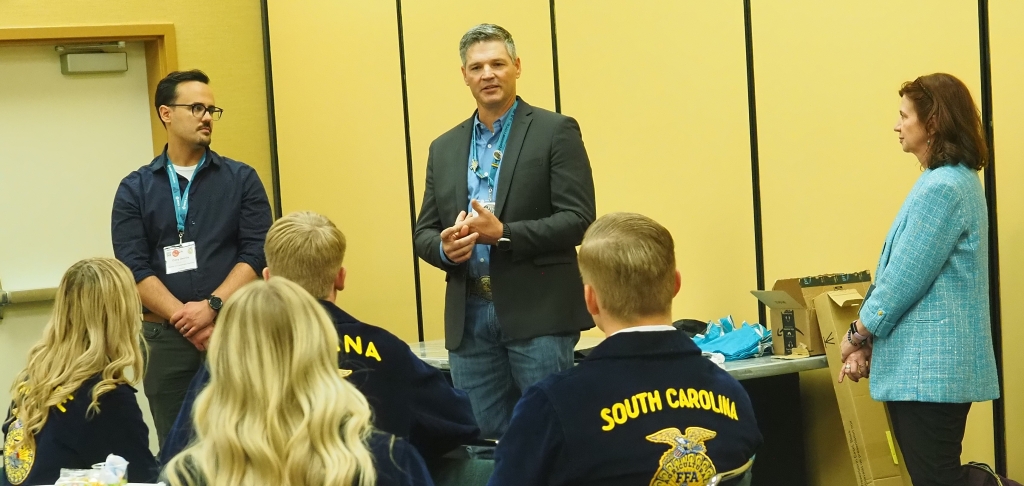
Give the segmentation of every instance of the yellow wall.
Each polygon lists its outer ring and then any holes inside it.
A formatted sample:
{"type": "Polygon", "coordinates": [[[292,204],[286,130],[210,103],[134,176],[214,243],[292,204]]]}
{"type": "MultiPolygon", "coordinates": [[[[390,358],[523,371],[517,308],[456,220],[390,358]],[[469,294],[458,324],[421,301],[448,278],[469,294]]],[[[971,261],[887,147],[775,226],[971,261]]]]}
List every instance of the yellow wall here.
{"type": "MultiPolygon", "coordinates": [[[[554,111],[554,98],[548,1],[544,0],[517,1],[514,9],[502,3],[461,0],[439,1],[403,1],[403,18],[407,68],[410,134],[413,159],[413,184],[417,214],[422,200],[429,145],[435,138],[471,116],[477,106],[460,72],[459,40],[469,28],[480,23],[495,23],[508,29],[513,36],[522,65],[522,74],[517,84],[519,95],[530,104],[554,111]]],[[[443,337],[443,315],[445,283],[443,271],[419,261],[425,339],[439,339],[443,337]]]]}
{"type": "Polygon", "coordinates": [[[275,0],[269,3],[282,203],[284,212],[309,209],[327,215],[346,234],[348,247],[345,263],[348,273],[346,288],[339,296],[338,303],[358,318],[380,326],[411,342],[417,339],[416,305],[400,70],[395,5],[387,2],[363,2],[357,9],[346,3],[327,1],[299,3],[275,0]]]}
{"type": "Polygon", "coordinates": [[[1024,121],[1021,116],[1024,111],[1024,95],[1020,92],[1024,75],[1024,32],[1020,29],[1024,18],[1024,2],[1005,0],[990,1],[990,29],[993,84],[994,154],[996,159],[998,222],[1000,251],[1003,346],[1004,392],[1006,416],[1007,458],[1009,477],[1019,480],[1024,476],[1024,401],[1024,376],[1020,372],[1024,367],[1024,355],[1020,353],[1018,344],[1024,340],[1024,328],[1020,324],[1024,319],[1024,246],[1024,191],[1020,190],[1024,175],[1024,121]]]}
{"type": "MultiPolygon", "coordinates": [[[[210,76],[217,103],[225,108],[224,118],[217,123],[213,147],[219,153],[252,165],[258,172],[269,194],[272,190],[262,41],[261,14],[258,2],[235,0],[216,1],[184,0],[169,2],[126,2],[110,0],[83,0],[71,2],[52,0],[41,0],[30,2],[5,2],[0,15],[0,28],[172,22],[177,40],[179,69],[201,68],[210,76]]],[[[125,161],[125,174],[150,161],[125,161]]],[[[116,143],[116,134],[112,134],[111,143],[116,143]]]]}
{"type": "MultiPolygon", "coordinates": [[[[919,173],[915,157],[901,152],[893,127],[897,119],[899,98],[897,92],[901,83],[923,74],[943,71],[960,77],[977,97],[980,87],[977,6],[975,2],[920,0],[882,0],[848,3],[803,0],[787,2],[757,1],[753,2],[753,27],[763,213],[766,280],[821,273],[869,269],[873,272],[890,223],[919,173]]],[[[820,484],[854,483],[850,463],[828,469],[828,453],[842,447],[841,425],[834,410],[834,394],[826,370],[802,375],[804,402],[824,405],[807,410],[810,481],[820,484]],[[852,474],[835,475],[839,469],[852,474]]],[[[964,460],[993,461],[990,403],[973,407],[964,444],[964,460]]]]}
{"type": "Polygon", "coordinates": [[[757,321],[757,300],[748,292],[756,287],[743,9],[741,2],[663,2],[651,0],[631,2],[628,15],[623,15],[621,0],[560,0],[556,7],[562,112],[579,120],[594,172],[598,214],[620,211],[642,212],[666,226],[675,236],[678,267],[684,283],[674,303],[674,316],[706,320],[732,314],[738,320],[757,321]]]}

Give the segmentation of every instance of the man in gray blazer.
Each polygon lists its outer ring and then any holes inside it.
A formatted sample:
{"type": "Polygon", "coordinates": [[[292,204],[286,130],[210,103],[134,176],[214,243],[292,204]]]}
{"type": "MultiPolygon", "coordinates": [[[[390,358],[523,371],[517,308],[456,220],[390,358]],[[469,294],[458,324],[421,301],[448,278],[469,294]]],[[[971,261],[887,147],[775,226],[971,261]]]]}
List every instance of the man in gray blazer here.
{"type": "Polygon", "coordinates": [[[592,171],[576,120],[532,106],[516,96],[516,82],[522,70],[511,35],[498,25],[482,24],[469,29],[460,42],[463,76],[479,106],[472,116],[436,139],[430,147],[423,203],[415,228],[415,251],[420,258],[446,272],[445,333],[454,385],[467,392],[484,437],[499,438],[505,431],[522,390],[550,374],[572,367],[573,350],[581,330],[594,326],[586,310],[575,248],[596,216],[592,171]]]}

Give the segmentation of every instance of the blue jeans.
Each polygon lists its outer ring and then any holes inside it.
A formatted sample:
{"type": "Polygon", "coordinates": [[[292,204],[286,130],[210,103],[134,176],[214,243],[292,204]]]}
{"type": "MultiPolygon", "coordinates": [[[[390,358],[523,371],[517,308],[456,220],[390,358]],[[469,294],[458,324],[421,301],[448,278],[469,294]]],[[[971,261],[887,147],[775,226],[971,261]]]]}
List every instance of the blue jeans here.
{"type": "Polygon", "coordinates": [[[467,295],[465,331],[460,346],[448,354],[453,382],[456,387],[467,392],[483,438],[499,439],[507,429],[515,406],[525,389],[553,373],[570,368],[573,364],[573,349],[579,340],[579,332],[555,336],[542,336],[530,339],[516,340],[507,339],[501,329],[492,302],[474,295],[467,295]]]}

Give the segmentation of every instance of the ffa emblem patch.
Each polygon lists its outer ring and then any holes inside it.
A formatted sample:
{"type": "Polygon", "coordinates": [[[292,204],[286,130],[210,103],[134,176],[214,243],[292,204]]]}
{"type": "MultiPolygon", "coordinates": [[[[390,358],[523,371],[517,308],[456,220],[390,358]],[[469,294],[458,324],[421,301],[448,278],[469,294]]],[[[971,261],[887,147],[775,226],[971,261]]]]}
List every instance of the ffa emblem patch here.
{"type": "Polygon", "coordinates": [[[4,453],[4,469],[8,481],[14,485],[19,485],[26,479],[33,466],[35,457],[34,451],[24,444],[15,447],[16,443],[24,438],[24,431],[20,420],[16,419],[9,427],[3,451],[4,453]]]}
{"type": "Polygon", "coordinates": [[[688,427],[684,435],[676,428],[667,428],[646,437],[648,441],[672,445],[673,447],[660,458],[660,467],[650,482],[650,486],[694,486],[703,485],[716,474],[716,469],[713,463],[706,454],[707,450],[704,442],[714,438],[718,433],[698,427],[688,427]]]}

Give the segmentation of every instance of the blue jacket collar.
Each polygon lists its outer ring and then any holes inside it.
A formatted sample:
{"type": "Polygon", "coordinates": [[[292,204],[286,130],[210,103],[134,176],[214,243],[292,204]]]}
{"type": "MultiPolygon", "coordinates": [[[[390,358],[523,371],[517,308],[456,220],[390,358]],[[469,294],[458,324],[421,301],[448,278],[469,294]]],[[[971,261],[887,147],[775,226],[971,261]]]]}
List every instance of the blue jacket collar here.
{"type": "Polygon", "coordinates": [[[319,300],[319,302],[324,308],[335,324],[352,323],[359,323],[361,322],[354,317],[343,310],[335,304],[329,301],[323,300],[319,300]]]}
{"type": "Polygon", "coordinates": [[[685,333],[681,332],[665,331],[661,332],[642,332],[622,333],[608,338],[595,347],[583,362],[604,359],[611,359],[627,357],[669,355],[701,356],[701,351],[685,333]]]}

